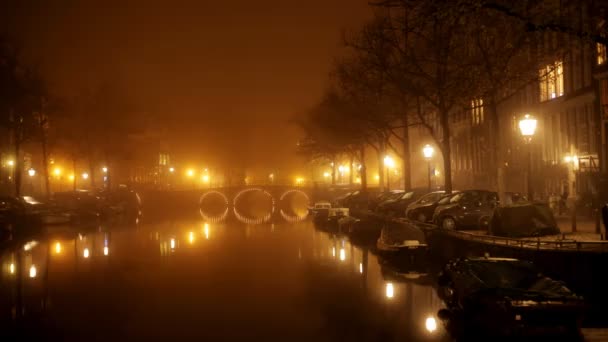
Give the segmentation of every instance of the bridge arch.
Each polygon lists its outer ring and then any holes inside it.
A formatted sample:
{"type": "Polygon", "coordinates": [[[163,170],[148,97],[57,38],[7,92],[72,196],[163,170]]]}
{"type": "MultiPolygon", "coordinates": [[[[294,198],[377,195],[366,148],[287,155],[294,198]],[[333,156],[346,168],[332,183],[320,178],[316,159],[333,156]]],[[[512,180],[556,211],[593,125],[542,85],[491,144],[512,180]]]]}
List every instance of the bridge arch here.
{"type": "Polygon", "coordinates": [[[237,220],[243,223],[250,224],[260,224],[269,222],[273,217],[276,207],[276,202],[274,196],[270,192],[263,188],[257,187],[243,189],[237,193],[234,197],[233,202],[233,212],[237,220]],[[269,198],[271,202],[271,207],[270,211],[261,217],[256,218],[248,217],[240,212],[238,208],[238,202],[241,197],[250,192],[259,192],[263,194],[269,198]]]}
{"type": "MultiPolygon", "coordinates": [[[[289,214],[284,211],[283,205],[279,205],[281,206],[279,211],[282,218],[286,221],[291,223],[298,222],[305,220],[308,216],[308,209],[305,210],[304,214],[300,215],[296,213],[295,215],[289,214]]],[[[289,195],[293,194],[297,194],[302,196],[306,199],[307,205],[310,203],[310,197],[304,191],[297,189],[289,189],[282,194],[280,198],[280,203],[282,204],[289,195]]]]}
{"type": "Polygon", "coordinates": [[[222,192],[215,190],[211,190],[202,194],[199,200],[199,212],[202,218],[206,221],[212,223],[216,223],[223,222],[227,217],[230,211],[230,206],[228,197],[222,192]],[[213,195],[217,195],[224,201],[225,209],[219,214],[212,214],[210,215],[204,211],[204,207],[203,203],[208,197],[213,195]]]}

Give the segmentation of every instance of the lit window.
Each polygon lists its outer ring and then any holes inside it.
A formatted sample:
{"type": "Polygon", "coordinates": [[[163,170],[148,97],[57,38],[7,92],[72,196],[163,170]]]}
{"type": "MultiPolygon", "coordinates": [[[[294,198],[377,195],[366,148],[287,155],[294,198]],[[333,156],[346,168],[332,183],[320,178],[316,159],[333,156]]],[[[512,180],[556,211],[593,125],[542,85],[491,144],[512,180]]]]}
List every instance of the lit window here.
{"type": "Polygon", "coordinates": [[[483,100],[481,98],[479,99],[475,99],[471,101],[471,113],[472,121],[473,125],[478,125],[484,122],[483,100]]]}
{"type": "Polygon", "coordinates": [[[563,74],[563,63],[560,61],[549,65],[543,68],[539,71],[540,87],[540,101],[546,101],[558,97],[563,96],[564,87],[563,74]]]}
{"type": "Polygon", "coordinates": [[[160,154],[159,155],[159,165],[161,165],[165,166],[169,164],[169,155],[167,154],[162,153],[160,154]]]}
{"type": "Polygon", "coordinates": [[[597,59],[597,64],[599,65],[603,64],[607,61],[608,55],[607,57],[607,52],[606,45],[600,43],[596,43],[597,59]]]}

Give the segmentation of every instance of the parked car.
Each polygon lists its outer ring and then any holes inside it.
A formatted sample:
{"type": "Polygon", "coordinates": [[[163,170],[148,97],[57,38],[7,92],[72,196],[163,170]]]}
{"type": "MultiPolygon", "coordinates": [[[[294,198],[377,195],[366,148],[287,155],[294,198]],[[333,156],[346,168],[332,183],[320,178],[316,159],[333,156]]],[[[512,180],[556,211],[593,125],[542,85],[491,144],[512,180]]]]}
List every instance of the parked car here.
{"type": "Polygon", "coordinates": [[[397,217],[401,217],[405,215],[405,210],[408,206],[419,198],[427,192],[427,188],[423,189],[415,189],[408,191],[397,197],[393,199],[389,199],[379,204],[376,210],[377,213],[390,216],[397,217]]]}
{"type": "Polygon", "coordinates": [[[344,205],[347,200],[354,192],[349,192],[347,193],[342,195],[335,198],[334,199],[332,202],[332,207],[344,207],[344,205]]]}
{"type": "MultiPolygon", "coordinates": [[[[416,201],[412,203],[407,207],[405,215],[409,219],[418,221],[423,222],[431,222],[435,208],[438,206],[441,200],[451,196],[446,196],[445,191],[436,191],[425,195],[421,197],[416,201]]],[[[454,195],[457,192],[453,192],[454,195]]]]}
{"type": "Polygon", "coordinates": [[[481,190],[467,190],[458,193],[450,198],[448,203],[437,206],[433,215],[433,222],[443,229],[487,229],[494,210],[498,202],[498,197],[496,192],[481,190]]]}
{"type": "Polygon", "coordinates": [[[108,211],[101,199],[92,192],[84,190],[77,190],[79,191],[61,192],[55,193],[52,200],[51,205],[62,209],[69,213],[71,217],[72,223],[85,223],[97,221],[102,213],[108,211]]]}
{"type": "Polygon", "coordinates": [[[438,294],[448,308],[439,313],[442,319],[460,322],[459,334],[470,332],[473,336],[493,335],[514,337],[539,334],[544,335],[555,333],[570,340],[577,340],[580,336],[580,328],[585,308],[584,299],[575,294],[562,283],[545,276],[537,270],[532,263],[515,259],[495,258],[467,258],[449,262],[443,269],[438,278],[438,294]]]}
{"type": "Polygon", "coordinates": [[[343,205],[355,211],[363,211],[368,210],[369,204],[372,199],[377,197],[377,191],[368,189],[365,191],[361,191],[361,190],[353,192],[352,194],[343,201],[343,205]]]}
{"type": "Polygon", "coordinates": [[[23,198],[12,196],[2,196],[0,199],[0,239],[3,239],[9,235],[10,232],[15,233],[24,232],[40,226],[40,217],[23,198]]]}
{"type": "Polygon", "coordinates": [[[379,205],[380,204],[386,200],[395,199],[400,196],[401,196],[406,192],[403,190],[390,190],[390,191],[379,193],[375,198],[371,199],[368,205],[368,209],[372,211],[375,211],[379,205]]]}

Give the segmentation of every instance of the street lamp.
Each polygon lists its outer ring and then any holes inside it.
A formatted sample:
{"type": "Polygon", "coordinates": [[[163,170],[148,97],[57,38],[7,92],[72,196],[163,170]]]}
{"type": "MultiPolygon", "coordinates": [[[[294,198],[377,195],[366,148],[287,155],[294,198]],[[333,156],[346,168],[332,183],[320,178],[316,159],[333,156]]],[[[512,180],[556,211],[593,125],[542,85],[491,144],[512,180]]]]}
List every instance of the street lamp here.
{"type": "Polygon", "coordinates": [[[169,170],[170,173],[174,173],[175,172],[175,168],[174,167],[170,167],[169,170]]]}
{"type": "Polygon", "coordinates": [[[82,177],[85,181],[86,180],[89,178],[89,174],[87,172],[83,172],[85,173],[82,173],[82,177]]]}
{"type": "Polygon", "coordinates": [[[386,181],[387,187],[387,191],[391,190],[390,189],[390,169],[394,167],[395,167],[395,163],[393,159],[389,156],[388,155],[384,157],[384,165],[386,166],[387,170],[386,175],[387,173],[387,183],[386,181]]]}
{"type": "Polygon", "coordinates": [[[519,126],[521,134],[525,142],[528,146],[527,175],[527,184],[528,200],[531,201],[533,200],[533,191],[531,181],[531,140],[535,133],[537,125],[537,120],[529,114],[525,114],[523,119],[519,120],[519,126]]]}
{"type": "Polygon", "coordinates": [[[431,189],[431,174],[432,176],[431,168],[431,160],[434,154],[434,148],[428,144],[423,147],[423,155],[427,162],[427,166],[428,172],[427,176],[428,178],[428,190],[430,193],[431,189]]]}
{"type": "Polygon", "coordinates": [[[102,171],[103,173],[107,173],[108,172],[108,168],[104,166],[103,168],[102,166],[102,171]]]}
{"type": "Polygon", "coordinates": [[[30,179],[29,184],[32,194],[34,193],[34,189],[33,178],[36,174],[36,170],[32,168],[31,167],[28,171],[29,179],[30,179]]]}

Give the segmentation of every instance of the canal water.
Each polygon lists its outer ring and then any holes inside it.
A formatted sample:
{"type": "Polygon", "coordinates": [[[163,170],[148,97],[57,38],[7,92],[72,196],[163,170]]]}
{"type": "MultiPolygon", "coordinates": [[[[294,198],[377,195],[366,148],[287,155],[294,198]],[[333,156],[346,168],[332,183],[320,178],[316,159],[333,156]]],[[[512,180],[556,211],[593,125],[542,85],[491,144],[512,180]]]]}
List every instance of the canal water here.
{"type": "Polygon", "coordinates": [[[210,340],[397,341],[437,341],[450,340],[436,314],[443,305],[435,291],[431,277],[423,271],[395,271],[368,250],[354,246],[346,239],[316,230],[311,222],[251,225],[239,223],[211,223],[175,220],[144,223],[131,226],[99,227],[73,234],[59,234],[52,238],[28,241],[6,248],[1,256],[0,300],[1,340],[37,339],[69,341],[148,340],[174,340],[185,339],[210,340]]]}

